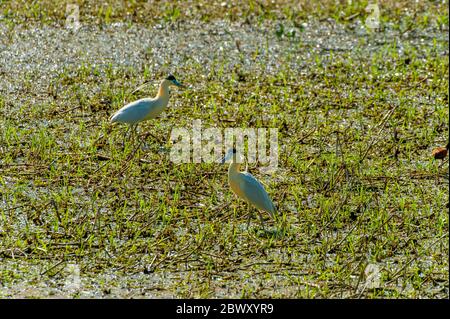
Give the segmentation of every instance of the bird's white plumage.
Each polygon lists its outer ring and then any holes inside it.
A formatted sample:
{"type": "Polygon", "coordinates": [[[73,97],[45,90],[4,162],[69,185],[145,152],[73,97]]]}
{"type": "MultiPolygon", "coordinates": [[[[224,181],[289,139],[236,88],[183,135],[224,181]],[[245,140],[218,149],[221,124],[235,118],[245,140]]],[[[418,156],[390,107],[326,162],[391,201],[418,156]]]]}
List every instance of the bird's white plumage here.
{"type": "Polygon", "coordinates": [[[168,104],[169,100],[169,86],[172,85],[183,87],[171,74],[169,77],[161,81],[158,93],[155,98],[144,98],[130,103],[126,105],[113,114],[110,119],[111,122],[125,123],[131,126],[148,119],[155,118],[161,113],[168,104]]]}
{"type": "Polygon", "coordinates": [[[250,204],[261,210],[268,212],[275,219],[276,208],[262,184],[252,175],[246,171],[242,172],[239,171],[240,163],[237,162],[236,158],[237,156],[235,150],[229,150],[222,162],[224,163],[228,159],[232,158],[228,171],[228,182],[230,187],[235,194],[250,204]]]}
{"type": "Polygon", "coordinates": [[[276,213],[276,209],[266,190],[265,190],[263,186],[254,176],[247,172],[240,172],[240,177],[238,182],[241,190],[245,197],[244,200],[253,205],[257,208],[267,212],[271,214],[272,216],[276,213]]]}
{"type": "Polygon", "coordinates": [[[161,99],[148,98],[145,98],[132,102],[126,105],[116,112],[111,118],[111,122],[116,122],[130,124],[136,124],[147,119],[154,118],[158,116],[163,110],[167,104],[161,99]]]}

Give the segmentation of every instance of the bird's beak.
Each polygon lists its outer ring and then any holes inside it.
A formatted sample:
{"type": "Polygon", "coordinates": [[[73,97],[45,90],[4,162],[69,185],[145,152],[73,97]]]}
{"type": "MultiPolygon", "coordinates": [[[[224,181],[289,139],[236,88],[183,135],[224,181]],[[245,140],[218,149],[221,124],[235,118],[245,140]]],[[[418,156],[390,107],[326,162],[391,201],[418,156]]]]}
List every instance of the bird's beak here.
{"type": "Polygon", "coordinates": [[[181,83],[176,80],[172,80],[172,83],[177,86],[182,88],[186,87],[185,86],[181,84],[181,83]]]}
{"type": "Polygon", "coordinates": [[[233,154],[232,152],[228,152],[223,158],[221,162],[221,164],[225,164],[225,162],[229,160],[232,156],[233,154]]]}

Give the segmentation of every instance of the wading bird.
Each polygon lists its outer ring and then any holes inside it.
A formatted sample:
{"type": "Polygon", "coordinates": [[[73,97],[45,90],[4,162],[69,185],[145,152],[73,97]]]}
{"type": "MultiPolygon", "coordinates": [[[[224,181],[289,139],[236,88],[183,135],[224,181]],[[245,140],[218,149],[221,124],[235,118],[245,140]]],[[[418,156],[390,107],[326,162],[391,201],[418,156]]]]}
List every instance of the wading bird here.
{"type": "Polygon", "coordinates": [[[435,159],[439,159],[444,160],[448,153],[449,147],[449,142],[446,147],[438,147],[434,149],[433,148],[432,155],[435,159]]]}
{"type": "MultiPolygon", "coordinates": [[[[222,164],[232,158],[228,171],[228,183],[233,192],[239,197],[243,199],[249,204],[254,206],[258,209],[269,213],[273,219],[276,219],[276,215],[277,211],[275,206],[261,183],[252,175],[246,171],[240,172],[240,164],[237,160],[237,153],[235,148],[229,150],[223,159],[222,164]]],[[[261,214],[258,210],[259,217],[262,225],[264,228],[264,222],[261,214]]]]}
{"type": "Polygon", "coordinates": [[[117,122],[120,123],[125,123],[129,125],[129,130],[136,131],[138,123],[149,119],[156,118],[165,108],[168,104],[169,98],[169,86],[174,85],[179,87],[183,87],[183,85],[177,81],[173,75],[169,75],[168,77],[161,81],[157,95],[153,98],[144,98],[130,103],[126,105],[113,114],[110,119],[111,123],[117,122]]]}

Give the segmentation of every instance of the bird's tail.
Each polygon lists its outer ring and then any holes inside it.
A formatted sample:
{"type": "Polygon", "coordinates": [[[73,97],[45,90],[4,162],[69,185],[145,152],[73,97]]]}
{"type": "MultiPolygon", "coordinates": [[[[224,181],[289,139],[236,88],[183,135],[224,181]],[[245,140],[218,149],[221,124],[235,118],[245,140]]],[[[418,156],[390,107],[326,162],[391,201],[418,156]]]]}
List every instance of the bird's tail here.
{"type": "Polygon", "coordinates": [[[115,123],[117,121],[117,117],[118,115],[119,114],[115,113],[110,117],[110,122],[113,123],[115,123]]]}

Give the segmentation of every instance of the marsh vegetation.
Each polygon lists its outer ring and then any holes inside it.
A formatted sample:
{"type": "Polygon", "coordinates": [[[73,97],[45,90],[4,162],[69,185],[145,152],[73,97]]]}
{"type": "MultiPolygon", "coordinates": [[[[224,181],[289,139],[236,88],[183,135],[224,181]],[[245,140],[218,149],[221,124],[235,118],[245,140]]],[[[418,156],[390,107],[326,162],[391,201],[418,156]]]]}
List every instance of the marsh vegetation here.
{"type": "MultiPolygon", "coordinates": [[[[162,2],[79,1],[80,29],[66,28],[66,1],[3,1],[0,6],[0,298],[96,297],[151,298],[155,297],[340,298],[449,298],[448,161],[436,161],[431,155],[432,149],[448,143],[448,3],[444,1],[380,1],[380,28],[367,28],[367,1],[260,1],[211,3],[207,1],[162,2]],[[189,127],[199,118],[205,127],[277,128],[279,133],[279,163],[275,174],[259,174],[258,165],[250,165],[248,170],[263,182],[285,223],[281,234],[264,236],[256,217],[246,230],[248,205],[236,198],[227,185],[227,167],[216,163],[173,164],[165,150],[170,148],[170,132],[173,127],[189,127]],[[170,72],[190,88],[172,91],[169,106],[157,119],[140,124],[140,131],[146,143],[122,142],[126,127],[109,123],[109,117],[123,105],[139,98],[155,95],[159,81],[170,72]],[[145,90],[133,91],[146,81],[153,81],[145,90]]],[[[267,217],[267,228],[275,229],[277,225],[267,217]]]]}

